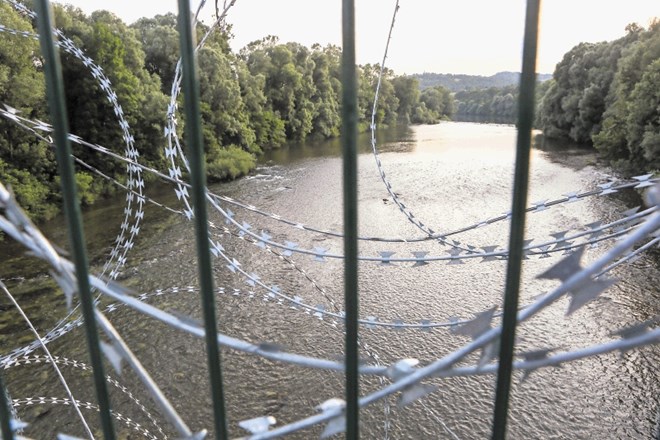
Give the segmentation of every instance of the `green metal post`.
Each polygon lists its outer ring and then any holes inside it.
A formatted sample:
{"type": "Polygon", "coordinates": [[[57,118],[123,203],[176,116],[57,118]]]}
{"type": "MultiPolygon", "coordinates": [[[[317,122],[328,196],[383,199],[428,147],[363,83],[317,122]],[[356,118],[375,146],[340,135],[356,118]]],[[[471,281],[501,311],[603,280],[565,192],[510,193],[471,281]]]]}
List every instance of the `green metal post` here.
{"type": "Polygon", "coordinates": [[[344,276],[345,289],[346,329],[345,341],[346,361],[346,407],[347,423],[346,438],[352,440],[359,439],[359,414],[358,331],[359,302],[358,293],[358,249],[357,232],[358,228],[357,187],[357,82],[355,56],[355,9],[354,0],[343,0],[342,27],[343,38],[342,61],[342,123],[344,234],[345,265],[344,276]]]}
{"type": "Polygon", "coordinates": [[[53,126],[56,146],[56,154],[61,183],[65,214],[68,225],[68,233],[76,271],[80,302],[85,324],[88,347],[99,406],[103,432],[106,439],[114,439],[115,437],[110,408],[110,402],[105,377],[94,311],[94,306],[88,276],[88,263],[75,178],[75,174],[68,135],[69,129],[65,100],[62,72],[59,56],[54,43],[52,31],[52,17],[48,0],[36,0],[35,5],[41,50],[45,61],[44,65],[50,114],[53,126]]]}
{"type": "Polygon", "coordinates": [[[534,117],[534,94],[536,79],[536,62],[540,0],[527,0],[523,55],[522,72],[520,81],[517,146],[509,248],[509,257],[507,269],[502,327],[494,415],[492,438],[498,440],[505,438],[511,380],[512,365],[522,264],[525,221],[529,175],[529,169],[531,142],[531,133],[534,117]]]}
{"type": "Polygon", "coordinates": [[[221,439],[228,438],[226,415],[221,367],[220,352],[217,341],[217,329],[211,257],[208,234],[208,223],[206,207],[206,190],[205,163],[200,113],[200,95],[194,47],[194,43],[189,0],[178,0],[179,10],[178,22],[182,63],[182,80],[186,121],[185,133],[188,148],[195,222],[197,251],[203,312],[205,325],[207,354],[214,411],[216,438],[221,439]]]}
{"type": "Polygon", "coordinates": [[[0,374],[0,426],[2,435],[2,439],[13,440],[14,438],[13,430],[11,428],[11,415],[10,407],[6,390],[2,374],[0,374]]]}

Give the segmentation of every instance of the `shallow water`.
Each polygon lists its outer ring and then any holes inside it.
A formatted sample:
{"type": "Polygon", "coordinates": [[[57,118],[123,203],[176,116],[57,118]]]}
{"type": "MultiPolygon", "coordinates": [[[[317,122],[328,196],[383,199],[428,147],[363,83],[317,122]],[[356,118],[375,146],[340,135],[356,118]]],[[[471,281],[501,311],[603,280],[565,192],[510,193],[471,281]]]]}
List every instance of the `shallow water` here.
{"type": "MultiPolygon", "coordinates": [[[[396,193],[417,218],[436,231],[448,232],[493,217],[509,210],[516,129],[512,126],[451,122],[438,125],[395,129],[379,134],[382,163],[396,193]]],[[[509,426],[510,438],[576,439],[597,438],[643,439],[652,437],[658,411],[660,348],[656,346],[584,360],[532,373],[526,381],[515,372],[509,426]]],[[[446,321],[454,317],[468,318],[501,302],[506,262],[469,260],[464,264],[433,263],[428,265],[360,263],[360,315],[386,322],[446,321]]],[[[212,188],[217,191],[301,224],[341,231],[341,165],[339,141],[298,144],[271,152],[251,177],[212,188]]],[[[565,318],[566,300],[561,301],[518,329],[520,350],[553,347],[564,351],[610,340],[610,332],[660,313],[660,275],[657,259],[646,257],[615,269],[619,282],[596,301],[565,318]]],[[[314,407],[327,399],[342,396],[342,375],[288,366],[223,349],[223,369],[232,437],[245,434],[236,423],[249,418],[273,414],[281,425],[314,413],[314,407]]],[[[219,261],[215,262],[216,285],[226,290],[217,296],[220,331],[255,343],[270,342],[295,352],[327,358],[341,358],[343,335],[327,318],[323,320],[272,300],[263,289],[254,289],[219,261]]],[[[363,411],[363,438],[488,438],[491,425],[494,377],[434,379],[439,391],[405,409],[378,404],[363,411]]],[[[203,343],[122,307],[107,314],[193,429],[212,428],[212,415],[203,343]]],[[[119,280],[138,292],[196,285],[194,234],[186,219],[149,206],[142,230],[119,280]]],[[[287,261],[237,237],[218,230],[216,239],[249,272],[312,305],[342,308],[341,260],[328,259],[324,264],[297,253],[287,261]]],[[[590,189],[608,177],[591,153],[566,147],[533,150],[529,202],[556,198],[567,192],[590,189]]],[[[27,280],[10,280],[6,283],[43,333],[65,313],[64,301],[38,263],[20,255],[17,246],[3,242],[3,255],[11,255],[0,267],[0,278],[26,276],[27,280]]],[[[363,136],[359,161],[359,219],[361,236],[420,237],[423,233],[410,224],[388,197],[369,151],[368,136],[363,136]]],[[[368,360],[375,353],[385,365],[402,358],[418,358],[424,365],[463,345],[468,339],[439,328],[431,332],[361,328],[362,355],[368,360]]],[[[632,203],[625,195],[591,197],[578,203],[562,204],[528,216],[526,236],[538,243],[551,239],[549,234],[568,229],[576,233],[595,220],[614,219],[632,203]]],[[[19,406],[18,416],[32,424],[25,434],[37,438],[53,438],[55,432],[84,435],[73,410],[61,403],[19,406]]],[[[12,399],[40,396],[64,398],[65,394],[48,365],[31,363],[4,370],[12,399]]],[[[322,247],[341,255],[342,239],[301,230],[232,206],[238,221],[249,223],[254,231],[267,231],[276,241],[295,241],[302,248],[322,247]]],[[[86,231],[95,268],[101,266],[121,222],[123,206],[121,200],[86,213],[86,231]]],[[[14,310],[2,299],[0,345],[2,354],[32,339],[14,310]]],[[[521,298],[524,303],[558,284],[533,278],[560,258],[555,254],[550,258],[525,260],[521,298]]],[[[374,256],[387,250],[403,257],[419,250],[442,256],[448,250],[435,242],[383,243],[366,241],[360,244],[360,254],[374,256]]],[[[148,299],[152,305],[200,319],[199,294],[181,289],[148,299]]],[[[506,245],[508,223],[501,222],[451,237],[473,246],[506,245]]],[[[126,393],[112,386],[113,407],[159,438],[163,435],[126,393]]],[[[55,354],[86,362],[84,335],[78,328],[48,345],[55,354]]],[[[127,368],[120,377],[108,367],[107,372],[144,404],[168,436],[176,438],[127,368]]],[[[95,402],[88,371],[63,365],[63,372],[79,400],[95,402]]],[[[175,196],[161,184],[146,188],[149,195],[180,209],[175,196]]],[[[48,236],[63,244],[66,232],[55,222],[45,227],[48,236]]],[[[117,427],[126,438],[143,438],[144,433],[117,420],[117,427]]],[[[591,261],[612,244],[608,242],[586,252],[584,260],[591,261]]],[[[381,386],[377,379],[363,379],[362,394],[381,386]]],[[[297,434],[294,438],[316,438],[319,428],[297,434]]],[[[94,411],[84,410],[93,426],[99,425],[94,411]]],[[[219,226],[225,222],[215,213],[210,217],[219,226]]]]}

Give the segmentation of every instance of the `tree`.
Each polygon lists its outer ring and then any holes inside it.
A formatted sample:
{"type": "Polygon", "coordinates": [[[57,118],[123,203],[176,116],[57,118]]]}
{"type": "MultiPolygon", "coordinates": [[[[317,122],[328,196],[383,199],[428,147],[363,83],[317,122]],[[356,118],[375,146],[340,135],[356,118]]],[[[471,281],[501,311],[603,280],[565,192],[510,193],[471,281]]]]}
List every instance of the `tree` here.
{"type": "Polygon", "coordinates": [[[394,78],[393,83],[395,94],[399,101],[399,105],[397,111],[399,121],[406,123],[410,123],[415,108],[418,104],[420,96],[418,79],[408,76],[399,76],[394,78]]]}
{"type": "MultiPolygon", "coordinates": [[[[54,177],[56,173],[56,165],[53,152],[46,143],[39,140],[12,122],[2,118],[0,124],[0,180],[11,186],[19,202],[35,219],[50,218],[57,212],[54,193],[54,177]]],[[[26,118],[46,119],[45,83],[41,69],[42,62],[39,56],[40,51],[38,41],[20,36],[3,33],[0,39],[0,103],[15,107],[26,118]]],[[[6,3],[0,3],[0,22],[8,28],[24,31],[33,32],[31,23],[6,3]]]]}
{"type": "Polygon", "coordinates": [[[609,105],[605,111],[602,130],[593,136],[594,145],[596,149],[619,166],[624,172],[631,173],[644,172],[654,168],[660,168],[660,152],[658,146],[660,127],[659,115],[660,97],[658,90],[658,61],[660,57],[660,23],[655,21],[646,32],[637,27],[628,26],[630,43],[626,49],[619,63],[607,100],[609,105]]]}

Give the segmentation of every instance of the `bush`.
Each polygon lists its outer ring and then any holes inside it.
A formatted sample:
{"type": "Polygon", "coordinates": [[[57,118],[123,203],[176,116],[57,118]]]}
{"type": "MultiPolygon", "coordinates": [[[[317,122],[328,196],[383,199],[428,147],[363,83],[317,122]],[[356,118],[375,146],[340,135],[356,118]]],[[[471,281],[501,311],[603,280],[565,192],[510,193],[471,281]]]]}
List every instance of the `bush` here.
{"type": "Polygon", "coordinates": [[[247,174],[256,167],[256,158],[251,154],[234,145],[230,145],[225,149],[214,150],[207,159],[207,174],[209,182],[216,182],[234,179],[247,174]]]}

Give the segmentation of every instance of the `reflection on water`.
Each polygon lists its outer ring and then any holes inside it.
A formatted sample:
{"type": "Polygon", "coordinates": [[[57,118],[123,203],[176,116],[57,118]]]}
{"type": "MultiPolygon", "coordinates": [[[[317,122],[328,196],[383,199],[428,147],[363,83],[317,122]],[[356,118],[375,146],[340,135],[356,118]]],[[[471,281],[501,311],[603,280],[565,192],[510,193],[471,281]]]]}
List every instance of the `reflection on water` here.
{"type": "MultiPolygon", "coordinates": [[[[259,159],[260,163],[265,164],[271,163],[276,164],[288,164],[305,159],[341,156],[342,152],[341,140],[339,138],[318,140],[311,139],[304,142],[289,142],[280,148],[268,150],[259,159]]],[[[397,151],[410,151],[415,145],[414,131],[410,126],[396,125],[378,131],[378,139],[379,149],[386,152],[397,151]]],[[[370,142],[371,136],[370,131],[358,134],[358,151],[362,154],[372,152],[370,142]]]]}
{"type": "MultiPolygon", "coordinates": [[[[444,123],[432,126],[396,127],[378,134],[381,159],[396,192],[417,217],[437,231],[450,231],[509,210],[516,129],[511,125],[444,123]]],[[[657,346],[582,361],[533,373],[527,380],[515,374],[509,434],[513,439],[650,438],[657,417],[660,351],[657,346]]],[[[360,313],[385,322],[467,318],[500,302],[505,270],[504,261],[454,265],[435,263],[423,266],[360,264],[360,313]]],[[[327,229],[342,230],[340,144],[337,140],[290,146],[267,153],[251,178],[216,186],[212,189],[300,223],[327,229]]],[[[566,351],[609,340],[611,332],[660,312],[658,262],[646,257],[615,272],[620,281],[597,301],[568,318],[564,316],[566,301],[561,301],[519,329],[520,350],[553,347],[566,351]]],[[[327,399],[342,396],[343,379],[340,375],[287,366],[224,350],[223,365],[232,437],[243,435],[237,421],[272,414],[280,425],[314,413],[313,407],[327,399]]],[[[218,320],[221,332],[250,341],[276,343],[296,352],[328,358],[341,357],[344,334],[330,322],[283,305],[238,277],[221,262],[215,263],[216,284],[226,292],[218,294],[218,320]]],[[[193,429],[210,428],[212,417],[203,343],[122,308],[108,315],[193,429]]],[[[388,426],[389,438],[446,438],[477,439],[490,437],[494,378],[485,376],[432,381],[440,391],[401,411],[392,405],[388,426]]],[[[139,292],[196,285],[194,236],[190,223],[179,217],[150,207],[139,239],[121,276],[122,282],[139,292]]],[[[301,254],[285,260],[220,230],[213,235],[247,272],[256,272],[265,283],[331,310],[340,310],[343,299],[341,262],[332,260],[322,263],[301,254]]],[[[360,231],[363,236],[416,237],[422,233],[409,223],[388,198],[370,152],[369,134],[361,136],[359,171],[360,231]]],[[[421,332],[361,328],[364,358],[376,353],[384,364],[412,356],[427,364],[467,342],[464,337],[441,330],[421,332]]],[[[533,151],[529,201],[555,198],[566,192],[589,189],[601,181],[603,170],[594,166],[595,159],[578,167],[568,167],[565,151],[544,148],[533,151]]],[[[600,197],[560,206],[528,216],[527,237],[543,241],[556,231],[582,231],[585,224],[601,219],[612,219],[627,206],[619,199],[600,197]]],[[[30,309],[40,330],[47,330],[65,310],[61,298],[44,279],[12,282],[11,288],[30,309]]],[[[341,254],[342,239],[309,233],[231,206],[237,220],[248,222],[255,231],[265,230],[276,239],[297,242],[301,248],[322,247],[341,254]]],[[[55,432],[84,435],[71,410],[63,405],[36,405],[19,409],[19,415],[34,426],[26,433],[38,438],[52,438],[55,432]]],[[[65,395],[48,367],[33,364],[9,369],[4,373],[13,398],[65,395]]],[[[122,203],[86,214],[103,225],[90,238],[97,255],[108,251],[122,215],[122,203]]],[[[156,306],[197,318],[201,317],[198,294],[181,289],[149,299],[156,306]]],[[[435,242],[384,244],[362,242],[359,253],[373,256],[385,251],[406,257],[419,250],[442,255],[447,250],[435,242]]],[[[15,312],[2,302],[2,353],[31,339],[15,312]]],[[[535,276],[558,259],[525,260],[522,302],[557,285],[553,282],[536,280],[535,276]]],[[[477,246],[506,246],[507,224],[499,223],[456,236],[459,241],[477,246]]],[[[50,344],[57,355],[86,361],[83,334],[78,329],[50,344]]],[[[114,407],[154,433],[159,432],[134,402],[117,388],[111,388],[114,407]]],[[[363,412],[363,438],[384,438],[386,409],[377,404],[363,412]]],[[[78,398],[94,401],[89,374],[68,366],[64,372],[78,398]]],[[[120,377],[108,370],[157,417],[156,411],[129,370],[120,377]]],[[[152,187],[147,194],[178,208],[176,197],[161,187],[152,187]]],[[[18,274],[30,259],[0,267],[2,277],[18,274]]],[[[364,394],[382,386],[376,379],[364,378],[360,389],[364,394]]],[[[317,438],[318,429],[292,436],[299,439],[317,438]]],[[[605,247],[588,250],[585,260],[593,260],[605,247]]],[[[211,215],[216,225],[224,225],[223,218],[211,215]]],[[[49,232],[63,238],[61,228],[49,232]]],[[[135,432],[121,427],[124,436],[135,432]]],[[[165,433],[175,436],[163,422],[165,433]]]]}

